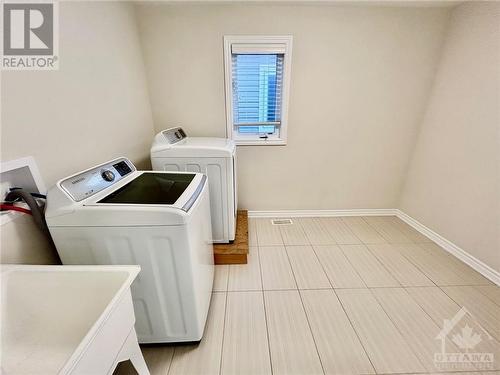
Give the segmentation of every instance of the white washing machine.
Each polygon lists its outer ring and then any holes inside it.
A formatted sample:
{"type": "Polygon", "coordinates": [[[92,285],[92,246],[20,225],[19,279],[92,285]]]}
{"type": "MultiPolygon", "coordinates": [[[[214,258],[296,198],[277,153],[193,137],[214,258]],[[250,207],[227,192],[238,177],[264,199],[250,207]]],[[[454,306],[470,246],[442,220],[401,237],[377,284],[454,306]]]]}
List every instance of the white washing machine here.
{"type": "Polygon", "coordinates": [[[227,243],[235,239],[237,207],[236,164],[236,147],[233,141],[225,138],[193,137],[188,137],[181,127],[166,129],[156,135],[151,148],[151,161],[153,170],[180,171],[187,171],[203,173],[207,175],[209,180],[213,238],[214,243],[227,243]]]}
{"type": "Polygon", "coordinates": [[[136,329],[140,343],[162,343],[200,340],[203,334],[211,296],[214,273],[210,213],[209,190],[206,176],[198,173],[137,171],[134,165],[127,158],[119,158],[60,180],[48,193],[46,213],[47,223],[63,264],[137,264],[141,266],[141,272],[131,287],[136,318],[136,329]]]}

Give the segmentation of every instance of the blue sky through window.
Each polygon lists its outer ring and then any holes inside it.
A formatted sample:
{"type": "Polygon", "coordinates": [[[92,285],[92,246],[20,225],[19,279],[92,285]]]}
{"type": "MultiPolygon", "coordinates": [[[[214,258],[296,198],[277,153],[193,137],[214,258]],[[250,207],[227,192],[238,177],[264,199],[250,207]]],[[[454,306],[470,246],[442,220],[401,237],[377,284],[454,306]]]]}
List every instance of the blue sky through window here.
{"type": "Polygon", "coordinates": [[[234,124],[249,124],[249,126],[239,127],[240,133],[273,133],[276,129],[275,125],[271,124],[267,125],[257,125],[258,123],[275,122],[280,122],[281,76],[282,59],[284,55],[270,54],[234,54],[233,59],[233,118],[234,124]]]}

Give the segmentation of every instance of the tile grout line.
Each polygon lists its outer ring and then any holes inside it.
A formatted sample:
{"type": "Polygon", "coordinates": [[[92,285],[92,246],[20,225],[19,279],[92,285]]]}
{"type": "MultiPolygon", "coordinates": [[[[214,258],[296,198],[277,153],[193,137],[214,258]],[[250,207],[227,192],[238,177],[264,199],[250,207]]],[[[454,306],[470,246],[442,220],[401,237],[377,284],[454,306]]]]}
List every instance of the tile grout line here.
{"type": "Polygon", "coordinates": [[[231,271],[231,266],[230,264],[226,265],[228,266],[227,277],[225,289],[226,292],[230,291],[229,290],[229,283],[231,271]]]}
{"type": "Polygon", "coordinates": [[[366,217],[360,216],[361,220],[372,229],[380,236],[382,237],[382,239],[388,243],[390,243],[389,242],[381,232],[379,231],[364,218],[366,217]]]}
{"type": "MultiPolygon", "coordinates": [[[[302,221],[297,220],[295,221],[299,224],[298,225],[302,230],[306,239],[308,242],[308,244],[311,244],[311,241],[308,235],[306,230],[301,222],[302,221]]],[[[297,245],[300,246],[305,246],[303,245],[297,245]]],[[[289,245],[292,246],[294,245],[289,245]]]]}
{"type": "Polygon", "coordinates": [[[384,224],[394,228],[395,230],[403,235],[403,237],[410,241],[409,243],[415,243],[415,239],[411,238],[401,227],[399,227],[396,221],[392,221],[388,218],[393,218],[397,220],[401,220],[396,216],[398,215],[394,215],[390,216],[382,217],[382,221],[384,224]]]}
{"type": "Polygon", "coordinates": [[[225,295],[224,315],[222,330],[222,339],[220,357],[219,371],[219,375],[223,374],[222,373],[223,358],[224,348],[224,342],[226,326],[227,305],[228,296],[228,293],[226,290],[225,295]]]}
{"type": "MultiPolygon", "coordinates": [[[[387,243],[391,244],[392,242],[383,235],[375,226],[371,224],[367,221],[365,216],[361,216],[362,220],[370,227],[378,233],[387,243]]],[[[410,241],[410,242],[407,243],[414,243],[412,239],[407,237],[405,234],[398,229],[396,228],[393,229],[400,233],[403,237],[410,241]]]]}
{"type": "MultiPolygon", "coordinates": [[[[408,257],[402,252],[399,252],[402,256],[416,268],[423,274],[437,287],[439,287],[437,283],[418,265],[408,257]]],[[[418,244],[414,244],[417,245],[418,247],[418,244]]]]}
{"type": "MultiPolygon", "coordinates": [[[[403,286],[401,283],[379,259],[372,253],[367,245],[368,244],[362,244],[362,245],[375,260],[378,264],[382,266],[382,268],[386,271],[388,275],[394,279],[399,285],[398,288],[403,286]]],[[[340,247],[342,252],[345,254],[344,248],[340,247]]],[[[375,288],[377,287],[373,287],[371,288],[375,288]]],[[[348,258],[347,255],[346,258],[348,258]]]]}
{"type": "MultiPolygon", "coordinates": [[[[255,230],[255,236],[257,244],[256,243],[257,247],[260,247],[258,231],[258,225],[257,220],[251,218],[250,220],[253,220],[254,222],[253,226],[255,230]]],[[[249,247],[250,249],[250,246],[249,247]]]]}
{"type": "MultiPolygon", "coordinates": [[[[435,285],[433,281],[425,274],[421,271],[402,254],[396,249],[395,250],[396,252],[402,256],[402,258],[409,262],[409,264],[413,266],[418,271],[427,279],[432,283],[435,285]]],[[[373,249],[370,248],[370,246],[366,246],[371,254],[389,271],[387,267],[385,267],[384,263],[373,249]]],[[[394,279],[400,283],[403,288],[406,287],[403,283],[396,278],[396,276],[389,272],[390,275],[394,277],[394,279]]],[[[386,244],[390,246],[392,247],[396,244],[386,244]]],[[[376,244],[371,244],[374,245],[376,244]]],[[[408,286],[411,287],[413,286],[408,286]]],[[[417,287],[419,286],[414,286],[417,287]]]]}
{"type": "Polygon", "coordinates": [[[338,295],[334,288],[334,293],[344,313],[348,320],[350,325],[358,340],[365,353],[365,354],[371,365],[375,374],[378,374],[377,370],[372,361],[365,347],[365,346],[353,324],[351,319],[344,306],[341,299],[338,295]]]}
{"type": "MultiPolygon", "coordinates": [[[[264,291],[265,292],[293,291],[306,291],[313,290],[311,291],[332,290],[361,290],[368,289],[366,290],[379,289],[406,289],[421,288],[425,288],[458,287],[473,287],[473,285],[443,285],[439,286],[431,285],[413,285],[409,286],[390,286],[360,287],[334,287],[312,288],[294,288],[272,289],[256,289],[234,290],[226,292],[228,293],[248,293],[264,291]]],[[[216,291],[212,293],[227,293],[224,291],[216,291]]]]}
{"type": "MultiPolygon", "coordinates": [[[[413,240],[409,238],[408,238],[401,232],[405,238],[406,237],[410,242],[403,242],[405,243],[397,242],[392,242],[387,239],[383,236],[381,232],[376,229],[375,227],[365,220],[365,216],[356,216],[354,217],[359,217],[368,227],[372,229],[385,241],[384,243],[374,242],[366,242],[362,240],[357,236],[356,235],[349,225],[349,223],[344,220],[342,220],[345,224],[351,231],[352,233],[360,242],[359,244],[365,245],[365,246],[369,245],[388,244],[414,244],[413,240]]],[[[343,245],[352,245],[350,244],[340,244],[343,245]]],[[[342,219],[346,217],[345,216],[339,218],[341,218],[342,219]]],[[[395,229],[400,232],[397,228],[395,229]]]]}
{"type": "MultiPolygon", "coordinates": [[[[325,374],[325,370],[318,348],[311,326],[304,304],[300,291],[298,288],[298,284],[296,278],[295,273],[291,264],[288,252],[285,245],[285,253],[290,264],[290,268],[292,272],[296,286],[297,286],[297,290],[303,311],[306,318],[306,320],[309,330],[309,332],[313,341],[318,359],[319,359],[320,365],[322,369],[323,374],[325,374]]],[[[308,240],[307,235],[306,238],[308,240]]],[[[281,230],[280,233],[281,235],[281,230]]]]}
{"type": "MultiPolygon", "coordinates": [[[[338,247],[342,255],[351,266],[351,267],[355,272],[358,276],[365,286],[367,288],[369,288],[368,285],[364,279],[361,275],[360,271],[358,271],[358,270],[350,260],[348,256],[346,254],[342,246],[346,246],[345,244],[343,245],[338,245],[338,247]]],[[[337,288],[340,289],[365,289],[363,288],[337,288]]],[[[358,245],[364,245],[364,243],[362,243],[358,245]]],[[[357,245],[359,244],[354,244],[357,245]]]]}
{"type": "MultiPolygon", "coordinates": [[[[292,273],[299,297],[304,314],[305,315],[307,324],[308,324],[309,332],[313,341],[318,359],[322,368],[323,374],[325,374],[325,370],[317,345],[307,314],[298,285],[296,278],[295,273],[291,264],[289,255],[285,244],[281,230],[280,229],[280,234],[283,244],[286,256],[292,273]]],[[[305,237],[311,247],[310,241],[305,232],[303,231],[305,237]]],[[[299,222],[299,226],[303,230],[303,229],[299,222]]],[[[299,245],[302,246],[304,245],[299,245]]]]}
{"type": "MultiPolygon", "coordinates": [[[[354,232],[350,227],[347,222],[346,222],[341,218],[343,217],[337,217],[339,218],[341,223],[346,226],[347,229],[354,238],[358,240],[361,245],[363,242],[354,232]]],[[[340,245],[347,245],[339,243],[334,237],[335,244],[340,247],[340,245]]],[[[329,230],[328,232],[331,234],[329,230]]],[[[333,234],[332,237],[333,239],[333,234]]]]}
{"type": "Polygon", "coordinates": [[[481,290],[482,288],[479,287],[484,286],[490,286],[488,285],[471,285],[475,290],[479,291],[481,295],[485,296],[489,300],[496,305],[500,307],[500,301],[498,302],[481,290]]]}
{"type": "MultiPolygon", "coordinates": [[[[354,236],[355,238],[359,240],[359,244],[365,244],[365,243],[355,232],[352,228],[350,224],[345,220],[344,221],[344,217],[340,217],[340,219],[342,222],[350,231],[354,236]]],[[[339,246],[341,245],[340,243],[339,246]]]]}
{"type": "MultiPolygon", "coordinates": [[[[386,315],[408,346],[411,351],[420,364],[422,365],[424,369],[426,368],[409,344],[399,329],[375,295],[371,289],[377,289],[375,288],[367,288],[375,299],[386,315]]],[[[400,284],[402,288],[406,290],[399,280],[395,278],[383,263],[372,252],[367,244],[362,241],[364,246],[369,251],[388,273],[390,275],[400,284]]],[[[439,286],[426,274],[415,264],[408,258],[402,253],[401,253],[403,257],[409,261],[412,264],[426,277],[441,290],[451,299],[460,306],[455,300],[454,300],[439,286]]],[[[365,223],[379,234],[389,245],[393,245],[385,236],[372,225],[363,217],[361,218],[365,223]]],[[[419,244],[414,242],[406,236],[400,231],[396,228],[397,231],[410,240],[409,244],[414,244],[423,250],[429,253],[429,251],[419,244]]],[[[417,303],[418,307],[423,310],[423,308],[417,303]]],[[[340,245],[341,250],[345,254],[344,250],[340,245]]],[[[431,318],[431,320],[435,325],[435,323],[431,318]]],[[[423,311],[428,315],[427,312],[423,311]]],[[[350,260],[346,257],[348,261],[350,260]]]]}
{"type": "Polygon", "coordinates": [[[405,336],[384,307],[373,291],[369,290],[370,293],[389,320],[396,330],[400,335],[403,341],[408,347],[410,351],[414,356],[420,364],[424,370],[425,369],[428,373],[430,373],[423,362],[421,360],[409,343],[405,336]]]}
{"type": "MultiPolygon", "coordinates": [[[[334,294],[337,299],[338,300],[345,315],[348,319],[349,323],[359,342],[364,351],[366,356],[369,361],[375,374],[377,373],[375,367],[372,362],[363,344],[363,343],[353,325],[345,309],[335,291],[335,289],[353,289],[351,288],[335,288],[332,283],[326,272],[322,263],[319,259],[315,250],[314,246],[338,246],[341,251],[341,253],[347,261],[351,266],[365,286],[365,288],[353,288],[356,289],[369,289],[366,283],[357,270],[346,255],[342,248],[340,243],[333,239],[334,243],[327,245],[313,245],[311,242],[310,245],[314,254],[318,260],[332,288],[334,294]]],[[[318,288],[308,289],[302,288],[304,289],[299,289],[299,292],[308,323],[310,327],[309,319],[309,318],[305,309],[304,303],[302,299],[301,290],[326,290],[322,288],[318,288]]],[[[366,246],[364,242],[359,239],[355,234],[349,227],[347,223],[345,224],[349,229],[354,237],[359,240],[361,245],[365,245],[366,246]]],[[[310,329],[314,340],[314,335],[311,328],[310,329]]],[[[332,237],[330,232],[327,229],[327,233],[332,237]]],[[[321,362],[321,358],[318,351],[318,355],[321,362]]],[[[305,232],[307,239],[307,232],[305,232]]]]}
{"type": "Polygon", "coordinates": [[[271,346],[269,337],[268,318],[268,317],[265,300],[263,282],[262,271],[260,257],[260,249],[258,246],[257,248],[259,264],[259,272],[261,280],[261,284],[262,288],[261,293],[263,304],[265,322],[266,330],[266,335],[268,346],[269,363],[270,363],[271,374],[273,374],[273,367],[271,355],[271,350],[270,346],[271,346]]]}
{"type": "MultiPolygon", "coordinates": [[[[490,333],[490,330],[485,328],[477,318],[470,312],[470,314],[474,321],[484,330],[492,337],[496,340],[500,342],[500,337],[495,334],[490,333]]],[[[462,305],[446,292],[443,288],[444,287],[458,287],[453,285],[454,286],[440,286],[439,289],[451,300],[457,305],[459,306],[459,308],[465,307],[466,309],[466,306],[462,305]]],[[[465,285],[465,287],[474,287],[470,285],[469,285],[465,285]]]]}
{"type": "MultiPolygon", "coordinates": [[[[334,242],[334,246],[335,245],[339,246],[340,244],[330,231],[329,229],[328,231],[328,225],[323,222],[320,221],[319,226],[323,225],[323,226],[327,233],[334,242]]],[[[352,235],[358,240],[359,240],[354,234],[353,232],[352,235]]],[[[319,245],[318,245],[316,246],[321,246],[319,245]]]]}
{"type": "Polygon", "coordinates": [[[174,358],[174,357],[176,350],[176,348],[178,347],[174,346],[173,349],[169,365],[168,364],[168,368],[165,374],[166,375],[168,375],[170,372],[174,358]]]}
{"type": "MultiPolygon", "coordinates": [[[[419,302],[412,294],[408,292],[405,287],[405,291],[409,296],[417,305],[428,317],[433,324],[439,329],[440,328],[438,324],[433,318],[419,302]]],[[[459,309],[461,305],[458,304],[452,299],[443,291],[448,298],[450,298],[451,301],[456,304],[459,309]]],[[[476,370],[476,368],[473,362],[468,362],[473,366],[476,370]]],[[[443,290],[439,287],[436,287],[441,290],[443,290]]],[[[411,287],[414,288],[420,288],[418,287],[411,287]]],[[[452,344],[454,345],[453,341],[452,344]]],[[[466,370],[469,371],[471,370],[466,370]]]]}
{"type": "Polygon", "coordinates": [[[302,308],[308,325],[309,331],[311,335],[319,361],[322,368],[323,374],[326,374],[321,356],[319,352],[317,343],[312,330],[308,315],[307,314],[300,290],[298,290],[299,298],[300,299],[302,308]]]}
{"type": "MultiPolygon", "coordinates": [[[[485,372],[492,372],[492,370],[469,371],[451,370],[452,371],[442,372],[431,372],[433,373],[426,372],[416,373],[419,375],[458,375],[462,374],[466,375],[485,372]]],[[[385,372],[387,373],[379,373],[376,375],[415,375],[415,372],[399,372],[389,373],[385,372]]]]}
{"type": "MultiPolygon", "coordinates": [[[[282,236],[281,228],[279,231],[281,239],[281,240],[283,243],[283,248],[285,252],[286,258],[287,258],[288,264],[292,273],[293,279],[294,277],[294,282],[296,287],[295,290],[297,290],[299,289],[298,284],[296,280],[295,273],[293,269],[292,264],[290,261],[290,256],[289,258],[288,252],[284,243],[283,234],[282,236]]],[[[299,245],[302,246],[304,245],[299,245]]]]}
{"type": "MultiPolygon", "coordinates": [[[[439,288],[443,287],[462,286],[472,286],[472,287],[476,286],[495,285],[493,284],[466,284],[468,283],[460,284],[444,284],[435,282],[431,277],[426,274],[424,270],[415,263],[408,257],[403,253],[399,253],[404,257],[411,263],[430,280],[435,286],[439,288]]],[[[433,255],[431,254],[433,253],[421,246],[422,245],[427,243],[413,243],[413,245],[415,245],[429,255],[433,255]]],[[[458,277],[463,280],[460,274],[452,270],[451,272],[455,275],[456,275],[460,276],[458,277]]]]}
{"type": "Polygon", "coordinates": [[[315,250],[313,245],[311,245],[311,248],[323,271],[331,287],[331,289],[334,289],[334,287],[326,271],[324,266],[317,255],[316,250],[315,250]]]}
{"type": "MultiPolygon", "coordinates": [[[[326,229],[327,232],[335,243],[331,245],[314,245],[311,243],[310,245],[314,253],[324,272],[329,282],[332,287],[332,289],[336,289],[335,288],[322,263],[317,255],[316,251],[314,247],[317,246],[337,246],[340,250],[342,254],[347,261],[351,266],[365,286],[367,287],[367,285],[363,278],[361,277],[359,273],[346,256],[339,243],[333,237],[328,229],[326,229]]],[[[351,229],[351,231],[352,235],[361,242],[362,242],[354,233],[351,229]]],[[[349,229],[350,229],[347,224],[348,223],[344,223],[348,228],[349,229]]],[[[308,239],[306,231],[306,239],[307,237],[308,239]]]]}
{"type": "MultiPolygon", "coordinates": [[[[308,232],[304,226],[301,221],[299,221],[299,225],[300,225],[304,233],[307,240],[308,240],[309,244],[312,248],[314,245],[309,237],[308,232]]],[[[337,244],[335,240],[330,233],[323,224],[323,227],[320,222],[316,225],[321,229],[322,228],[333,242],[335,242],[332,244],[337,244]]],[[[304,219],[309,219],[313,220],[314,219],[319,219],[315,217],[310,217],[312,218],[301,218],[304,219]]],[[[295,245],[290,245],[293,246],[295,245]]]]}
{"type": "MultiPolygon", "coordinates": [[[[423,246],[426,243],[420,243],[416,244],[416,246],[423,250],[426,253],[430,255],[433,255],[433,251],[432,251],[428,249],[423,246]]],[[[465,281],[462,276],[462,273],[458,272],[457,271],[452,269],[451,272],[459,277],[459,279],[465,281]]],[[[464,284],[464,286],[470,286],[470,284],[464,284]]],[[[441,246],[440,246],[436,244],[438,247],[442,249],[441,246]]],[[[450,286],[454,286],[456,285],[452,285],[450,286]]],[[[461,262],[463,263],[462,260],[461,262]]],[[[487,285],[489,284],[484,284],[487,285]]]]}
{"type": "MultiPolygon", "coordinates": [[[[313,244],[311,243],[299,245],[297,244],[283,245],[285,244],[271,245],[259,245],[260,248],[271,247],[284,246],[293,247],[304,246],[308,245],[322,247],[335,245],[339,246],[344,245],[350,246],[348,245],[424,245],[428,243],[420,242],[413,243],[389,242],[380,243],[366,242],[366,243],[361,241],[361,239],[359,243],[343,243],[335,242],[333,239],[331,243],[317,244],[313,244]]],[[[489,284],[483,284],[486,285],[496,285],[491,283],[489,284]]],[[[249,247],[256,247],[256,245],[252,245],[254,246],[249,247]]]]}
{"type": "MultiPolygon", "coordinates": [[[[370,242],[368,243],[362,242],[360,239],[360,243],[343,243],[333,242],[326,244],[313,244],[311,243],[299,245],[297,244],[292,244],[286,245],[282,244],[266,245],[260,245],[258,246],[262,248],[269,247],[275,247],[284,246],[293,247],[308,246],[306,245],[314,246],[323,247],[335,245],[339,246],[344,245],[348,246],[353,245],[366,245],[364,246],[371,245],[416,245],[427,244],[425,243],[391,243],[387,242],[383,243],[374,243],[370,242]]],[[[251,247],[258,247],[255,245],[251,245],[253,246],[248,246],[251,247]]],[[[494,284],[482,284],[485,285],[496,285],[494,284]]]]}

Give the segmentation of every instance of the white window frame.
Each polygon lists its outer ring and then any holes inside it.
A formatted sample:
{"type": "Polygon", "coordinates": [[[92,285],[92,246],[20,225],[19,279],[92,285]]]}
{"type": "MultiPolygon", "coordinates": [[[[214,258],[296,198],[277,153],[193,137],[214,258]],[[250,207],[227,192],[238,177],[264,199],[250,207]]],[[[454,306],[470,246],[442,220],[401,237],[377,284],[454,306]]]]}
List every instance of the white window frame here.
{"type": "Polygon", "coordinates": [[[288,112],[289,96],[291,73],[292,43],[293,39],[292,35],[284,35],[282,36],[224,36],[224,59],[225,81],[226,121],[226,133],[227,137],[234,140],[237,145],[287,145],[288,112]],[[278,44],[285,45],[283,76],[281,114],[281,122],[279,130],[279,135],[272,135],[266,139],[260,138],[256,134],[242,135],[234,131],[233,114],[233,109],[232,70],[232,44],[248,44],[257,49],[264,51],[272,45],[278,44]]]}

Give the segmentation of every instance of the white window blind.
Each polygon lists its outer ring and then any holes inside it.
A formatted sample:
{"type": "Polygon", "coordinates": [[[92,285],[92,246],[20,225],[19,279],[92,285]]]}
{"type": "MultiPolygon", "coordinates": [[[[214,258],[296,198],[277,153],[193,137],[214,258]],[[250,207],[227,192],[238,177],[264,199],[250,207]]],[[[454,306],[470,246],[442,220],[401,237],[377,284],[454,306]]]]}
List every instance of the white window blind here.
{"type": "Polygon", "coordinates": [[[233,124],[237,133],[244,134],[274,134],[278,131],[281,124],[284,56],[284,47],[280,45],[268,45],[265,50],[260,46],[236,44],[232,46],[231,60],[232,64],[232,92],[233,124]]]}
{"type": "Polygon", "coordinates": [[[281,43],[268,43],[264,44],[260,43],[259,44],[251,43],[233,43],[231,46],[231,50],[233,54],[286,54],[286,45],[281,43]]]}
{"type": "Polygon", "coordinates": [[[287,145],[288,114],[293,36],[289,35],[261,35],[257,36],[247,35],[224,36],[224,57],[226,116],[226,123],[227,135],[239,145],[287,145]]]}

